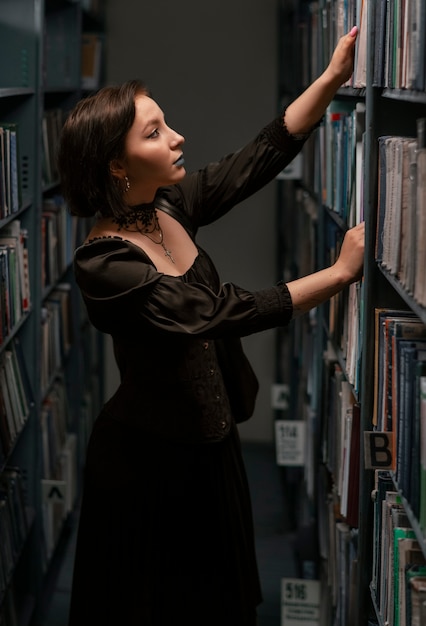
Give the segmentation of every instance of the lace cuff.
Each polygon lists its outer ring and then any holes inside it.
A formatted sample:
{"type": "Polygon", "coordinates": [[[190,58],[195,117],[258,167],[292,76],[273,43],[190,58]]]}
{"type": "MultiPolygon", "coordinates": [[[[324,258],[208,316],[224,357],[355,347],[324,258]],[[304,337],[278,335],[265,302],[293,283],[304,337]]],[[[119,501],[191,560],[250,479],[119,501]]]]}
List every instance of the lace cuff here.
{"type": "Polygon", "coordinates": [[[267,320],[268,327],[278,327],[287,325],[292,320],[293,310],[292,300],[287,285],[281,280],[275,287],[255,292],[254,293],[255,300],[258,313],[267,320]]]}
{"type": "Polygon", "coordinates": [[[282,114],[265,127],[264,132],[265,135],[269,141],[276,149],[281,150],[287,146],[289,137],[292,141],[300,142],[304,142],[321,123],[323,118],[320,119],[310,130],[305,133],[291,134],[288,130],[285,123],[285,109],[282,114]]]}

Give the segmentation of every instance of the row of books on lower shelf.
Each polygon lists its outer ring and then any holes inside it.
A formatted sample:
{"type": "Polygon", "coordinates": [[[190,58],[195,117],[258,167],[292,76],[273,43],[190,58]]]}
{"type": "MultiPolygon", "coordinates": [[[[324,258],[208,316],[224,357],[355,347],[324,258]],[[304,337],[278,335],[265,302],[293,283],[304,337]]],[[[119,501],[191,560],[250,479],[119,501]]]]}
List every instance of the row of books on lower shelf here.
{"type": "Polygon", "coordinates": [[[413,513],[419,521],[421,528],[426,533],[426,326],[411,311],[401,310],[375,309],[375,342],[373,428],[389,436],[390,446],[391,464],[399,490],[410,503],[413,513]]]}
{"type": "MultiPolygon", "coordinates": [[[[413,530],[390,473],[386,471],[376,471],[375,488],[372,495],[374,503],[373,556],[371,576],[371,593],[378,620],[371,623],[392,626],[421,626],[426,623],[426,552],[424,543],[413,530]]],[[[329,616],[327,622],[337,626],[357,626],[354,621],[358,572],[358,530],[352,527],[339,513],[339,498],[336,488],[326,483],[320,489],[319,545],[321,558],[326,565],[323,569],[324,583],[328,590],[321,611],[329,616]]]]}
{"type": "Polygon", "coordinates": [[[337,492],[337,485],[332,483],[328,469],[320,464],[319,469],[319,488],[318,493],[319,501],[319,551],[322,562],[325,566],[321,568],[322,572],[323,584],[327,590],[322,600],[321,610],[324,617],[321,623],[336,626],[359,626],[353,621],[355,613],[357,571],[358,529],[351,526],[339,512],[340,504],[340,498],[337,492]]]}
{"type": "MultiPolygon", "coordinates": [[[[386,443],[385,450],[389,460],[387,466],[393,470],[396,483],[402,495],[409,501],[413,513],[426,535],[426,326],[411,310],[375,308],[375,336],[373,384],[372,430],[382,434],[386,443]]],[[[348,517],[351,525],[357,526],[358,481],[360,430],[359,406],[356,400],[357,383],[358,377],[352,378],[349,365],[354,353],[359,363],[360,325],[352,336],[358,338],[353,346],[346,335],[348,349],[340,354],[334,349],[335,343],[330,342],[324,355],[325,365],[324,370],[322,414],[326,416],[321,433],[322,460],[335,478],[337,491],[340,501],[340,515],[348,517]]],[[[349,311],[359,311],[360,307],[349,307],[349,311]]]]}
{"type": "Polygon", "coordinates": [[[426,551],[424,543],[415,533],[412,528],[400,495],[396,489],[390,472],[377,470],[373,495],[374,507],[374,541],[371,586],[373,601],[384,623],[393,626],[419,626],[426,623],[426,551]]]}
{"type": "MultiPolygon", "coordinates": [[[[382,472],[388,479],[388,490],[393,493],[401,514],[398,524],[410,530],[404,532],[411,539],[420,559],[424,561],[426,552],[426,332],[424,323],[410,310],[377,309],[376,316],[375,368],[373,382],[375,394],[373,428],[389,437],[389,458],[394,462],[390,472],[382,472]]],[[[320,518],[320,533],[323,558],[329,558],[329,583],[339,626],[350,624],[351,602],[351,584],[355,579],[353,569],[356,565],[356,541],[359,512],[360,439],[360,409],[350,382],[330,343],[324,355],[323,404],[321,412],[326,418],[322,420],[320,460],[327,469],[328,483],[320,494],[322,503],[328,501],[328,520],[320,518]]],[[[372,588],[382,622],[391,626],[405,626],[420,625],[426,616],[420,612],[426,597],[426,579],[418,577],[416,568],[398,579],[400,591],[396,592],[396,573],[382,567],[381,573],[374,569],[372,588]]],[[[391,549],[397,550],[393,542],[381,548],[380,557],[376,554],[374,567],[378,568],[385,549],[388,558],[388,568],[395,567],[395,559],[404,562],[404,556],[389,556],[391,549]]],[[[380,525],[375,530],[374,546],[386,540],[386,529],[380,525]]],[[[320,510],[324,517],[326,508],[322,504],[320,510]]]]}

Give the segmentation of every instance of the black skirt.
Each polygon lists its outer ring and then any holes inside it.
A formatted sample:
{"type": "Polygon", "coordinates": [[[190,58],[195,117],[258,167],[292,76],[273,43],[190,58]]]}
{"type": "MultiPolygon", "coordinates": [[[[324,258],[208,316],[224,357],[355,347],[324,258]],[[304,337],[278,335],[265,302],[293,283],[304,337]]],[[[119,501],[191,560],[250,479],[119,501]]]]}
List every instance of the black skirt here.
{"type": "Polygon", "coordinates": [[[251,504],[236,425],[228,437],[221,442],[194,445],[171,442],[142,436],[123,423],[104,414],[98,418],[89,443],[76,551],[69,626],[169,626],[175,622],[190,626],[253,626],[256,622],[256,605],[262,600],[256,562],[251,504]]]}

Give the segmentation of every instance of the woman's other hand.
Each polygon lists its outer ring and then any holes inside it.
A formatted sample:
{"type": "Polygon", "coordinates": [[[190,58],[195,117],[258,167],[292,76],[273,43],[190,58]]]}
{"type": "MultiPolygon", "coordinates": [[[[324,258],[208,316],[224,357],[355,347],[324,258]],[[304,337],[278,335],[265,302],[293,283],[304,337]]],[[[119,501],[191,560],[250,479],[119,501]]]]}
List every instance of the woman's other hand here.
{"type": "Polygon", "coordinates": [[[338,259],[335,263],[335,267],[342,275],[344,282],[350,283],[362,278],[364,258],[365,238],[365,225],[363,221],[362,223],[348,230],[345,235],[338,259]]]}

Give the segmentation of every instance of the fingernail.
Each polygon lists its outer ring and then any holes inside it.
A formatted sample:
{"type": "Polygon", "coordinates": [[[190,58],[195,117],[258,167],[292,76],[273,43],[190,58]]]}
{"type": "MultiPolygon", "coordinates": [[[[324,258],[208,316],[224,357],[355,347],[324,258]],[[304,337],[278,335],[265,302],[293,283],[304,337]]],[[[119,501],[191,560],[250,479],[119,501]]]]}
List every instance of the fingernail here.
{"type": "Polygon", "coordinates": [[[349,34],[350,34],[350,36],[354,37],[357,33],[358,32],[358,28],[357,26],[353,26],[349,34]]]}

